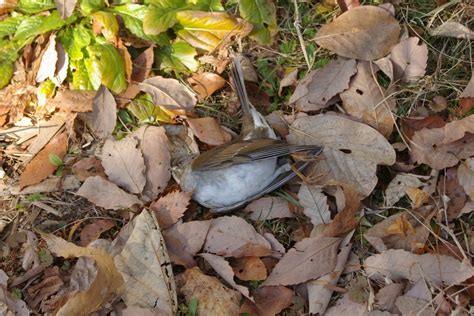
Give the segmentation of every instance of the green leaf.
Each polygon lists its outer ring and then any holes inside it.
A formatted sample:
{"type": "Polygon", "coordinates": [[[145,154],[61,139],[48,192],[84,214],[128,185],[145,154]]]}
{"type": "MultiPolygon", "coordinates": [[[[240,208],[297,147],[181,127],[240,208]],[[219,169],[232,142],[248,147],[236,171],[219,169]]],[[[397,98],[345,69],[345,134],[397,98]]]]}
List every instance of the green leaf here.
{"type": "Polygon", "coordinates": [[[46,16],[32,16],[25,19],[21,21],[19,25],[13,38],[13,40],[19,41],[23,41],[27,40],[32,37],[36,36],[40,34],[48,32],[52,30],[57,29],[65,25],[65,21],[60,17],[58,11],[54,10],[50,15],[46,16]]]}
{"type": "Polygon", "coordinates": [[[272,41],[272,36],[276,33],[277,29],[276,14],[276,9],[273,0],[240,0],[239,5],[240,15],[247,21],[254,23],[254,28],[250,36],[262,44],[270,45],[272,41]]]}
{"type": "Polygon", "coordinates": [[[90,57],[90,58],[86,60],[86,68],[87,68],[90,80],[95,89],[99,88],[100,84],[102,84],[114,92],[118,94],[127,88],[127,84],[125,74],[125,65],[123,60],[119,53],[113,45],[106,43],[92,45],[87,47],[87,51],[90,57]]]}
{"type": "Polygon", "coordinates": [[[187,0],[193,5],[193,9],[198,10],[205,11],[209,11],[220,12],[224,11],[224,8],[220,0],[187,0]]]}
{"type": "Polygon", "coordinates": [[[149,94],[145,94],[131,101],[127,108],[140,122],[142,124],[154,124],[160,122],[168,123],[172,123],[173,121],[174,114],[163,108],[153,103],[152,98],[149,94]]]}
{"type": "Polygon", "coordinates": [[[91,16],[101,25],[102,29],[102,33],[107,40],[110,41],[115,42],[117,38],[119,29],[119,25],[117,19],[113,13],[102,11],[98,11],[91,16]]]}
{"type": "Polygon", "coordinates": [[[190,316],[195,316],[197,315],[198,299],[194,297],[189,301],[188,306],[188,312],[190,316]]]}
{"type": "Polygon", "coordinates": [[[80,60],[84,58],[84,54],[83,49],[91,43],[93,36],[92,30],[88,29],[84,25],[80,24],[75,27],[66,29],[60,33],[59,37],[62,44],[69,56],[70,60],[80,60]]]}
{"type": "Polygon", "coordinates": [[[49,154],[48,157],[51,164],[56,167],[59,167],[63,165],[63,162],[61,158],[55,154],[49,154]]]}
{"type": "Polygon", "coordinates": [[[169,28],[173,26],[177,23],[176,14],[179,10],[183,10],[187,6],[186,0],[153,0],[149,2],[153,5],[149,6],[144,17],[143,23],[143,27],[145,34],[150,35],[157,35],[165,31],[169,28]]]}
{"type": "Polygon", "coordinates": [[[72,84],[74,89],[81,90],[94,90],[94,87],[91,82],[89,78],[88,72],[86,66],[85,61],[86,60],[83,59],[79,60],[71,60],[70,64],[70,68],[72,73],[72,84]]]}
{"type": "Polygon", "coordinates": [[[234,36],[243,37],[250,32],[252,27],[249,23],[231,16],[226,13],[220,12],[208,12],[187,10],[178,12],[176,16],[181,28],[177,30],[177,35],[191,45],[197,48],[203,49],[210,52],[217,48],[220,45],[224,45],[231,41],[234,36]]]}
{"type": "Polygon", "coordinates": [[[18,16],[16,17],[9,17],[0,22],[0,39],[5,38],[3,37],[11,35],[15,33],[22,20],[26,18],[22,16],[18,16]]]}
{"type": "Polygon", "coordinates": [[[187,43],[182,41],[174,42],[171,46],[166,46],[161,48],[157,50],[156,55],[156,59],[160,69],[166,71],[175,71],[181,73],[188,73],[197,71],[199,64],[194,57],[198,54],[197,53],[196,49],[187,43]]]}
{"type": "Polygon", "coordinates": [[[82,13],[86,16],[92,13],[100,10],[105,7],[105,1],[103,0],[81,0],[80,5],[80,9],[82,13]]]}
{"type": "Polygon", "coordinates": [[[18,4],[18,8],[22,11],[31,14],[37,13],[45,11],[52,9],[56,7],[55,4],[54,0],[19,0],[18,4]]]}
{"type": "Polygon", "coordinates": [[[0,89],[1,89],[7,85],[8,85],[13,74],[14,66],[13,68],[13,63],[6,61],[0,63],[0,89]]]}

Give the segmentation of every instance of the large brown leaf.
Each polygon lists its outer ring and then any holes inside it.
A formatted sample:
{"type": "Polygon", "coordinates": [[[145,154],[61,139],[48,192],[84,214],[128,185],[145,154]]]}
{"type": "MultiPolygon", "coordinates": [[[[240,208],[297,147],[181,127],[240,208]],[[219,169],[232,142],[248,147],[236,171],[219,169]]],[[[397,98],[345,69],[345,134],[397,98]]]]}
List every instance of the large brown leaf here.
{"type": "Polygon", "coordinates": [[[101,86],[93,100],[93,112],[87,117],[90,119],[89,123],[93,132],[101,139],[104,139],[111,135],[115,127],[117,118],[116,111],[117,111],[115,99],[108,89],[104,86],[101,86]]]}
{"type": "Polygon", "coordinates": [[[419,44],[420,39],[417,37],[411,37],[402,41],[395,46],[391,52],[390,57],[393,64],[394,76],[394,80],[400,80],[403,82],[414,82],[425,75],[428,57],[428,50],[427,45],[423,42],[419,44]]]}
{"type": "Polygon", "coordinates": [[[354,8],[344,13],[333,21],[323,26],[319,31],[315,39],[317,44],[341,56],[349,58],[353,58],[361,60],[370,61],[383,57],[389,53],[398,40],[400,29],[398,22],[388,11],[378,7],[366,5],[354,8]]]}
{"type": "Polygon", "coordinates": [[[216,146],[230,141],[232,137],[230,134],[221,127],[215,118],[211,117],[205,117],[201,118],[197,118],[193,119],[189,118],[187,121],[190,128],[197,137],[203,142],[212,145],[216,146]]]}
{"type": "Polygon", "coordinates": [[[153,103],[171,110],[178,109],[183,109],[188,111],[193,109],[197,102],[194,94],[190,91],[176,79],[166,78],[160,76],[156,76],[145,80],[141,83],[138,84],[139,89],[144,92],[149,93],[153,99],[153,103]]]}

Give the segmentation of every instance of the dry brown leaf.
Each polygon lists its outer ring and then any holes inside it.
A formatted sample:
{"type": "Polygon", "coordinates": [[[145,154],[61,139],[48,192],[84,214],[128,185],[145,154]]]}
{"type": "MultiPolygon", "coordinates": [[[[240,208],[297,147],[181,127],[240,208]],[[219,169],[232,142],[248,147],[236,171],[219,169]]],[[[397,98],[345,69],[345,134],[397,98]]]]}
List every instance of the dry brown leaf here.
{"type": "Polygon", "coordinates": [[[401,119],[401,126],[403,134],[406,138],[411,139],[416,131],[421,130],[425,128],[439,128],[444,127],[446,123],[442,117],[435,115],[434,116],[422,117],[409,117],[401,119]]]}
{"type": "Polygon", "coordinates": [[[387,98],[388,92],[378,84],[375,78],[376,68],[367,62],[358,62],[357,67],[357,73],[350,82],[349,89],[341,93],[340,97],[343,102],[343,106],[349,115],[356,117],[380,131],[384,136],[388,137],[392,133],[394,122],[394,118],[391,112],[395,107],[395,101],[391,98],[387,98]]]}
{"type": "Polygon", "coordinates": [[[447,123],[444,127],[438,128],[424,129],[415,132],[411,142],[412,151],[410,153],[412,160],[419,163],[424,163],[437,170],[439,170],[456,165],[460,159],[464,159],[469,158],[474,155],[474,115],[472,115],[460,120],[447,123]]]}
{"type": "Polygon", "coordinates": [[[100,160],[94,157],[90,157],[88,158],[84,158],[76,162],[72,167],[72,171],[77,178],[81,181],[85,181],[88,177],[95,176],[100,176],[106,179],[106,176],[100,160]]]}
{"type": "Polygon", "coordinates": [[[337,213],[332,222],[324,228],[323,235],[329,237],[343,237],[354,229],[357,225],[358,221],[356,218],[356,214],[359,210],[360,206],[360,197],[355,190],[348,186],[344,186],[343,190],[345,201],[345,206],[341,211],[337,213]]]}
{"type": "Polygon", "coordinates": [[[207,144],[216,146],[231,141],[231,135],[220,126],[215,118],[211,117],[205,117],[203,118],[198,118],[194,119],[190,118],[187,121],[191,130],[198,139],[207,144]]]}
{"type": "Polygon", "coordinates": [[[102,164],[109,179],[116,184],[122,187],[131,193],[141,193],[145,185],[146,181],[145,173],[146,169],[144,159],[141,151],[138,147],[138,143],[136,139],[129,137],[118,141],[108,138],[104,144],[102,151],[102,164]]]}
{"type": "Polygon", "coordinates": [[[407,187],[406,190],[407,195],[410,199],[412,203],[412,207],[415,209],[419,208],[430,200],[430,194],[427,192],[422,190],[415,187],[407,187]]]}
{"type": "Polygon", "coordinates": [[[91,128],[95,135],[101,139],[105,139],[112,134],[115,127],[117,118],[116,111],[116,104],[115,100],[113,96],[110,92],[105,86],[101,86],[93,100],[93,108],[92,112],[87,116],[87,120],[91,128]]]}
{"type": "Polygon", "coordinates": [[[30,316],[30,311],[27,305],[24,301],[14,297],[8,290],[8,275],[2,270],[0,270],[0,312],[2,315],[9,316],[13,315],[20,316],[30,316]]]}
{"type": "Polygon", "coordinates": [[[56,35],[52,34],[49,39],[48,44],[41,58],[41,62],[38,70],[36,76],[36,82],[42,82],[49,78],[54,78],[56,70],[56,64],[58,60],[58,53],[56,49],[56,35]]]}
{"type": "Polygon", "coordinates": [[[470,80],[460,96],[460,98],[474,98],[474,73],[473,73],[470,80]]]}
{"type": "Polygon", "coordinates": [[[343,315],[360,316],[367,316],[367,312],[368,313],[366,304],[360,304],[355,302],[350,299],[348,294],[346,293],[341,298],[336,301],[334,305],[329,308],[324,315],[327,316],[339,316],[343,315]]]}
{"type": "Polygon", "coordinates": [[[248,299],[253,301],[249,294],[249,290],[246,286],[236,284],[234,280],[234,273],[230,265],[223,257],[207,253],[200,254],[207,262],[218,274],[221,278],[225,280],[230,286],[237,290],[248,299]]]}
{"type": "Polygon", "coordinates": [[[359,0],[337,0],[337,2],[342,12],[352,9],[359,6],[360,4],[359,0]]]}
{"type": "Polygon", "coordinates": [[[55,171],[57,167],[50,160],[50,155],[55,155],[62,159],[63,159],[67,152],[68,143],[67,134],[64,132],[53,137],[49,143],[29,162],[19,179],[20,190],[21,189],[29,185],[37,184],[38,183],[45,179],[55,171]]]}
{"type": "Polygon", "coordinates": [[[154,58],[154,47],[150,46],[145,50],[136,58],[134,59],[133,63],[133,67],[131,76],[131,80],[137,82],[143,82],[147,78],[150,73],[153,66],[154,58]]]}
{"type": "Polygon", "coordinates": [[[133,229],[120,254],[114,257],[115,264],[125,280],[125,290],[122,298],[128,306],[136,305],[147,308],[155,308],[167,315],[174,315],[177,311],[177,300],[175,284],[171,263],[166,248],[163,237],[157,222],[150,214],[147,210],[143,210],[133,221],[133,229]]]}
{"type": "Polygon", "coordinates": [[[460,164],[458,168],[457,174],[459,183],[463,188],[465,192],[469,196],[471,200],[474,200],[474,158],[470,158],[460,164]]]}
{"type": "Polygon", "coordinates": [[[18,1],[16,0],[4,0],[0,5],[0,15],[4,15],[14,10],[17,6],[18,1]]]}
{"type": "Polygon", "coordinates": [[[432,316],[436,315],[432,305],[432,296],[430,290],[426,284],[425,280],[420,280],[415,283],[411,289],[407,291],[404,295],[398,297],[395,301],[395,305],[402,314],[403,315],[432,316]]]}
{"type": "Polygon", "coordinates": [[[93,241],[98,239],[102,233],[114,227],[115,225],[115,221],[110,219],[94,219],[93,222],[87,225],[81,230],[80,235],[80,246],[86,247],[93,241]]]}
{"type": "Polygon", "coordinates": [[[396,298],[400,296],[404,288],[404,284],[400,283],[391,283],[393,284],[388,284],[381,288],[375,296],[375,307],[383,311],[387,311],[391,312],[396,313],[396,309],[394,305],[396,298]]]}
{"type": "Polygon", "coordinates": [[[177,222],[184,214],[189,204],[191,199],[192,193],[179,191],[175,191],[161,197],[150,206],[150,210],[152,210],[157,218],[161,229],[165,229],[168,228],[177,222]]]}
{"type": "Polygon", "coordinates": [[[279,218],[293,218],[294,214],[290,210],[288,202],[286,199],[279,197],[263,197],[252,202],[245,207],[244,211],[250,213],[249,218],[255,221],[262,221],[279,218]]]}
{"type": "Polygon", "coordinates": [[[285,70],[285,73],[279,84],[278,96],[282,95],[283,88],[287,87],[292,86],[297,82],[298,69],[296,68],[290,68],[285,70]]]}
{"type": "Polygon", "coordinates": [[[151,126],[145,125],[134,132],[131,136],[135,138],[139,141],[139,146],[143,155],[146,171],[146,182],[143,191],[143,195],[147,197],[147,199],[152,200],[156,198],[166,187],[171,177],[171,170],[170,153],[168,147],[168,140],[165,129],[163,127],[151,126]]]}
{"type": "Polygon", "coordinates": [[[71,16],[73,14],[75,7],[77,3],[77,0],[55,0],[56,8],[57,8],[60,15],[64,20],[71,16]]]}
{"type": "Polygon", "coordinates": [[[159,76],[154,76],[156,77],[149,78],[138,84],[139,89],[144,92],[148,93],[153,97],[153,104],[165,107],[167,109],[172,110],[181,109],[187,111],[189,111],[193,109],[197,102],[194,94],[190,91],[176,79],[166,78],[159,76]]]}
{"type": "Polygon", "coordinates": [[[392,180],[387,187],[385,191],[385,206],[392,206],[400,200],[406,193],[407,188],[411,187],[416,188],[423,186],[423,182],[420,179],[420,177],[413,174],[403,173],[398,173],[392,180]]]}
{"type": "Polygon", "coordinates": [[[353,59],[348,59],[340,58],[336,60],[333,60],[328,64],[321,68],[311,72],[299,83],[289,101],[290,104],[295,103],[297,109],[301,111],[314,111],[319,110],[328,106],[331,99],[335,96],[349,87],[350,78],[357,72],[356,61],[353,59]]]}
{"type": "Polygon", "coordinates": [[[433,29],[428,30],[431,36],[435,36],[452,37],[462,39],[467,39],[474,40],[474,31],[463,25],[457,22],[451,21],[453,22],[447,22],[433,29]]]}
{"type": "Polygon", "coordinates": [[[438,95],[438,96],[433,97],[432,101],[428,105],[431,110],[436,113],[444,111],[448,106],[448,101],[445,97],[441,96],[438,95]]]}
{"type": "Polygon", "coordinates": [[[340,242],[340,238],[324,237],[313,237],[304,239],[296,244],[277,264],[267,279],[263,284],[264,286],[279,285],[291,285],[300,283],[317,278],[332,271],[336,264],[336,260],[337,250],[340,242]]]}
{"type": "Polygon", "coordinates": [[[428,57],[428,50],[427,45],[423,42],[419,43],[420,39],[417,37],[411,37],[404,40],[394,46],[391,52],[390,57],[394,67],[394,79],[404,82],[413,82],[419,79],[425,75],[428,57]]]}
{"type": "Polygon", "coordinates": [[[200,99],[204,99],[210,96],[215,92],[220,89],[224,87],[227,81],[220,76],[214,73],[208,72],[203,73],[195,74],[187,80],[193,89],[199,95],[200,99]]]}
{"type": "Polygon", "coordinates": [[[124,191],[114,184],[106,180],[99,176],[94,176],[87,179],[79,189],[76,194],[85,198],[96,205],[104,208],[117,210],[122,209],[129,208],[135,205],[141,205],[142,203],[137,197],[124,191]]]}
{"type": "Polygon", "coordinates": [[[338,184],[342,182],[351,186],[363,197],[369,196],[377,183],[376,170],[377,163],[390,165],[395,162],[395,151],[386,139],[379,133],[367,125],[353,121],[343,117],[329,114],[307,117],[302,117],[295,120],[287,140],[292,144],[309,145],[324,145],[325,147],[322,155],[325,159],[317,162],[314,166],[315,175],[321,177],[321,181],[338,184]]]}
{"type": "Polygon", "coordinates": [[[447,212],[448,222],[458,217],[466,204],[467,198],[466,194],[458,179],[458,173],[455,167],[446,169],[444,176],[440,177],[438,183],[438,191],[443,198],[447,197],[447,201],[446,205],[447,207],[446,214],[447,212]]]}
{"type": "Polygon", "coordinates": [[[26,271],[39,267],[40,263],[39,253],[38,248],[38,240],[35,234],[31,231],[26,231],[26,238],[27,236],[26,242],[24,242],[22,247],[24,252],[21,267],[26,271]]]}
{"type": "Polygon", "coordinates": [[[124,281],[121,275],[117,270],[112,257],[103,250],[91,247],[80,247],[73,244],[51,234],[42,234],[43,239],[45,239],[50,250],[57,255],[66,258],[87,257],[96,261],[97,273],[95,278],[88,290],[70,294],[71,296],[63,306],[58,311],[56,315],[88,315],[97,310],[105,304],[118,296],[123,290],[124,281]]]}
{"type": "Polygon", "coordinates": [[[213,220],[207,236],[204,248],[206,251],[227,257],[262,256],[267,256],[272,253],[271,246],[267,240],[255,231],[254,227],[241,218],[236,216],[223,216],[213,220]]]}
{"type": "Polygon", "coordinates": [[[344,13],[331,22],[325,25],[319,30],[315,39],[317,44],[343,57],[351,58],[368,61],[378,59],[388,54],[397,42],[400,32],[400,27],[397,20],[387,11],[379,7],[364,5],[350,10],[344,13]]]}
{"type": "Polygon", "coordinates": [[[412,282],[416,282],[421,279],[439,286],[443,283],[448,286],[458,284],[470,277],[474,275],[474,268],[468,263],[463,263],[449,256],[430,254],[417,255],[403,250],[395,250],[391,250],[383,251],[381,254],[373,255],[367,258],[364,265],[367,273],[371,278],[387,277],[395,281],[400,280],[407,279],[412,282]]]}
{"type": "Polygon", "coordinates": [[[184,283],[179,289],[188,302],[195,297],[198,300],[197,315],[220,315],[239,316],[239,304],[241,296],[239,292],[233,290],[226,287],[215,277],[204,275],[198,267],[186,270],[182,275],[177,277],[178,283],[184,283]]]}
{"type": "MultiPolygon", "coordinates": [[[[254,308],[257,310],[253,313],[250,313],[250,315],[266,316],[272,316],[279,315],[283,310],[287,308],[293,303],[294,293],[291,289],[283,286],[263,286],[265,287],[260,287],[251,292],[255,300],[254,308]]],[[[241,313],[245,312],[241,308],[241,313]]]]}
{"type": "Polygon", "coordinates": [[[62,90],[57,92],[55,97],[48,102],[56,108],[66,111],[83,112],[88,112],[93,110],[93,100],[97,92],[95,91],[66,90],[62,90]]]}
{"type": "Polygon", "coordinates": [[[267,277],[267,273],[266,268],[264,264],[260,258],[256,257],[240,257],[242,258],[237,258],[231,261],[231,265],[234,272],[235,276],[241,280],[245,281],[258,280],[265,280],[267,277]]]}
{"type": "MultiPolygon", "coordinates": [[[[123,43],[121,39],[122,38],[119,38],[117,44],[117,49],[121,56],[124,63],[125,72],[125,76],[128,82],[130,82],[131,78],[132,71],[133,65],[132,58],[127,48],[123,43]]],[[[113,42],[115,41],[115,34],[107,32],[105,28],[102,28],[102,33],[106,38],[111,37],[109,40],[113,42]]],[[[114,19],[116,18],[114,15],[114,19]]]]}
{"type": "Polygon", "coordinates": [[[380,70],[391,80],[389,81],[393,81],[394,75],[394,66],[389,56],[387,56],[374,61],[374,63],[378,68],[380,70]]]}
{"type": "Polygon", "coordinates": [[[429,210],[424,210],[417,212],[413,211],[400,213],[391,216],[378,223],[369,229],[364,235],[365,238],[379,253],[389,249],[402,249],[416,253],[424,248],[424,247],[429,235],[429,230],[426,228],[429,227],[432,214],[429,210]]]}
{"type": "Polygon", "coordinates": [[[327,196],[323,193],[322,188],[317,186],[311,185],[306,185],[304,182],[299,189],[298,196],[300,204],[304,207],[304,214],[311,219],[311,223],[315,226],[319,224],[328,224],[331,220],[331,213],[328,206],[327,201],[327,196]]]}

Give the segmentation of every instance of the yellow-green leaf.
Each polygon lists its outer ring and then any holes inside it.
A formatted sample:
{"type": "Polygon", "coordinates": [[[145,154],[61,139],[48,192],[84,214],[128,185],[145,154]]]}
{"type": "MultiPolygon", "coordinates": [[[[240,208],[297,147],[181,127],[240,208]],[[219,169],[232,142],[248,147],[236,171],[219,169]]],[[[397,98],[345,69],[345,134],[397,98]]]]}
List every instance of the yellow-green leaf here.
{"type": "Polygon", "coordinates": [[[261,43],[267,45],[271,44],[273,35],[277,32],[276,13],[276,9],[273,0],[239,0],[239,8],[242,18],[250,22],[254,23],[254,28],[251,34],[251,37],[261,43]]]}
{"type": "Polygon", "coordinates": [[[94,21],[94,25],[100,27],[101,31],[104,36],[108,41],[115,42],[117,38],[119,29],[119,25],[116,18],[114,14],[107,12],[102,11],[98,11],[92,15],[94,21]]]}
{"type": "Polygon", "coordinates": [[[10,81],[11,77],[12,77],[14,68],[12,63],[7,61],[8,62],[4,62],[0,63],[0,89],[6,86],[10,81]]]}
{"type": "Polygon", "coordinates": [[[90,56],[90,57],[86,62],[89,78],[93,85],[97,90],[101,84],[102,84],[114,92],[118,94],[125,90],[127,86],[125,75],[125,66],[122,58],[114,46],[107,43],[103,44],[92,45],[86,48],[90,56]]]}
{"type": "Polygon", "coordinates": [[[182,41],[174,42],[171,46],[166,46],[158,50],[156,55],[159,66],[161,70],[168,71],[173,71],[181,73],[185,73],[194,72],[198,70],[199,64],[195,57],[197,54],[196,49],[190,45],[186,42],[182,41]]]}

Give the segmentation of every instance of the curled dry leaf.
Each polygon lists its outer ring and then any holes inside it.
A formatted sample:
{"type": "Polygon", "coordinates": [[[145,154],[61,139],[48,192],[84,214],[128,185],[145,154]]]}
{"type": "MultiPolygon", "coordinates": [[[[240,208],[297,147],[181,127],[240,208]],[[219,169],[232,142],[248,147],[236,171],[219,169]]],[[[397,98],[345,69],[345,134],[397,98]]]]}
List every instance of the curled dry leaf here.
{"type": "Polygon", "coordinates": [[[281,96],[282,94],[283,88],[287,87],[292,86],[297,82],[298,69],[296,67],[295,69],[291,68],[285,71],[285,74],[281,80],[279,85],[278,96],[281,96]]]}
{"type": "Polygon", "coordinates": [[[414,162],[423,163],[427,164],[434,169],[439,170],[456,165],[460,159],[464,159],[469,158],[474,155],[474,114],[463,119],[447,123],[444,127],[438,128],[424,129],[415,132],[411,141],[412,145],[411,157],[414,162]]]}
{"type": "Polygon", "coordinates": [[[189,204],[191,199],[192,193],[185,192],[179,191],[175,191],[161,197],[150,206],[150,210],[154,212],[158,220],[160,228],[164,229],[168,228],[177,222],[184,214],[189,204]]]}
{"type": "Polygon", "coordinates": [[[332,271],[336,264],[337,250],[340,242],[340,238],[324,237],[307,238],[295,244],[294,248],[290,249],[275,267],[267,279],[263,284],[264,286],[279,285],[291,285],[300,283],[317,278],[332,271]]]}
{"type": "Polygon", "coordinates": [[[47,243],[50,250],[58,256],[66,258],[87,257],[94,260],[97,268],[97,273],[95,279],[86,291],[81,291],[71,294],[69,298],[63,306],[59,308],[56,315],[87,315],[97,310],[106,303],[117,297],[123,291],[124,280],[121,275],[117,270],[112,257],[103,250],[91,247],[80,247],[73,244],[51,234],[43,234],[42,236],[47,243]]]}
{"type": "Polygon", "coordinates": [[[217,74],[208,72],[203,73],[195,74],[187,80],[193,89],[198,95],[202,100],[210,96],[215,92],[220,89],[224,87],[227,81],[217,74]]]}
{"type": "Polygon", "coordinates": [[[350,10],[344,13],[331,22],[323,26],[318,32],[315,40],[317,44],[343,57],[351,58],[368,61],[374,60],[383,57],[389,53],[394,45],[397,43],[400,32],[400,27],[397,20],[388,12],[381,8],[373,6],[365,5],[350,10]]]}
{"type": "Polygon", "coordinates": [[[154,58],[154,47],[150,46],[145,50],[136,58],[135,58],[133,62],[133,66],[131,76],[131,80],[137,82],[143,82],[147,78],[150,73],[153,66],[154,58]]]}
{"type": "Polygon", "coordinates": [[[279,242],[273,234],[269,233],[264,233],[263,235],[265,238],[270,244],[272,248],[273,254],[271,255],[273,258],[277,258],[279,259],[285,254],[286,250],[284,246],[279,242]]]}
{"type": "Polygon", "coordinates": [[[470,158],[460,164],[457,172],[458,180],[467,195],[474,201],[474,158],[470,158]]]}
{"type": "Polygon", "coordinates": [[[387,277],[395,281],[406,279],[412,282],[416,282],[423,279],[438,286],[442,284],[449,286],[463,282],[468,278],[474,275],[474,268],[468,263],[459,261],[449,256],[430,254],[417,255],[403,250],[393,250],[393,249],[368,257],[365,261],[365,269],[368,275],[373,278],[387,277]]]}
{"type": "Polygon", "coordinates": [[[420,39],[417,37],[411,37],[406,39],[395,45],[391,52],[390,57],[394,67],[394,79],[404,82],[414,82],[425,75],[428,57],[428,50],[427,45],[423,42],[419,43],[420,39]]]}
{"type": "Polygon", "coordinates": [[[293,218],[294,216],[290,210],[288,202],[286,199],[279,197],[263,197],[252,202],[245,207],[244,211],[250,213],[250,219],[257,221],[263,221],[278,218],[293,218]]]}
{"type": "Polygon", "coordinates": [[[328,64],[321,68],[310,72],[297,86],[295,91],[289,101],[290,104],[295,104],[297,109],[301,111],[315,111],[326,107],[330,104],[329,101],[339,93],[345,90],[349,87],[350,78],[357,72],[356,61],[353,59],[340,58],[336,60],[333,60],[328,64]]]}
{"type": "Polygon", "coordinates": [[[181,109],[187,111],[189,111],[193,109],[197,102],[194,94],[190,91],[176,79],[166,78],[159,76],[154,76],[156,77],[149,78],[138,84],[139,89],[144,92],[148,93],[152,96],[153,104],[165,107],[166,109],[173,110],[181,109]]]}
{"type": "Polygon", "coordinates": [[[201,270],[197,267],[191,269],[187,269],[182,275],[177,276],[178,283],[183,285],[178,289],[185,297],[188,302],[195,298],[198,300],[197,315],[224,315],[235,316],[239,315],[239,304],[241,296],[239,292],[235,291],[224,286],[222,284],[217,278],[203,274],[201,270]]]}
{"type": "Polygon", "coordinates": [[[244,219],[236,216],[224,216],[213,220],[207,236],[204,248],[206,251],[227,257],[259,256],[267,256],[272,253],[270,243],[262,236],[256,232],[252,225],[248,224],[244,219]]]}
{"type": "Polygon", "coordinates": [[[146,183],[145,168],[146,170],[143,156],[136,139],[130,137],[118,141],[108,138],[104,144],[102,151],[102,164],[107,175],[111,181],[132,193],[141,193],[146,183]]]}
{"type": "Polygon", "coordinates": [[[466,26],[458,22],[447,22],[433,29],[428,30],[431,36],[435,36],[452,37],[462,39],[467,39],[474,40],[474,32],[466,26]]]}
{"type": "Polygon", "coordinates": [[[220,126],[215,118],[211,117],[205,117],[203,118],[199,118],[193,119],[189,118],[187,121],[190,128],[196,136],[200,140],[205,143],[216,146],[231,141],[231,135],[220,126]]]}
{"type": "Polygon", "coordinates": [[[90,157],[88,158],[84,158],[76,162],[72,167],[72,171],[77,178],[81,181],[85,181],[88,178],[94,176],[100,176],[106,178],[105,172],[100,160],[94,157],[90,157]]]}
{"type": "Polygon", "coordinates": [[[420,177],[413,174],[402,173],[398,173],[392,180],[387,187],[385,191],[385,206],[392,206],[400,200],[406,193],[407,188],[418,188],[424,185],[420,178],[420,177]]]}
{"type": "Polygon", "coordinates": [[[112,134],[115,127],[117,118],[116,110],[116,103],[114,98],[110,91],[104,86],[101,86],[93,100],[93,109],[92,113],[88,116],[88,120],[92,130],[96,136],[97,136],[101,139],[105,139],[112,134]]]}
{"type": "Polygon", "coordinates": [[[143,210],[133,221],[133,229],[120,254],[114,257],[115,264],[122,275],[125,282],[125,290],[122,298],[128,306],[136,305],[147,308],[155,308],[167,315],[174,315],[177,310],[177,298],[174,278],[171,264],[161,232],[157,222],[150,214],[147,210],[143,210]]]}
{"type": "Polygon", "coordinates": [[[94,219],[93,222],[87,225],[81,230],[80,235],[80,245],[84,247],[88,246],[92,242],[98,239],[103,232],[109,230],[115,226],[115,221],[110,219],[94,219]]]}
{"type": "Polygon", "coordinates": [[[327,196],[322,192],[322,188],[320,187],[303,183],[300,188],[298,195],[299,200],[300,204],[304,207],[304,214],[310,218],[311,222],[315,226],[319,224],[328,224],[331,220],[331,213],[328,206],[327,201],[327,196]]]}
{"type": "Polygon", "coordinates": [[[352,79],[348,89],[340,94],[340,97],[343,102],[343,106],[348,114],[358,118],[380,131],[384,136],[388,137],[393,130],[394,118],[391,112],[395,107],[395,101],[391,98],[387,98],[387,91],[376,82],[376,69],[367,62],[359,62],[357,65],[357,73],[352,79]]]}
{"type": "Polygon", "coordinates": [[[252,256],[250,257],[245,257],[237,258],[231,261],[231,265],[234,272],[235,276],[241,280],[245,281],[258,280],[265,280],[267,277],[267,273],[265,265],[260,258],[252,256]]]}
{"type": "Polygon", "coordinates": [[[287,139],[291,144],[310,145],[325,145],[323,155],[326,159],[316,162],[313,169],[316,175],[321,176],[321,180],[327,183],[345,183],[351,186],[363,197],[369,196],[377,183],[376,170],[377,163],[390,165],[395,162],[395,151],[388,141],[379,133],[367,125],[350,120],[346,118],[330,114],[321,115],[297,118],[293,124],[287,139]]]}
{"type": "Polygon", "coordinates": [[[57,167],[50,160],[50,155],[55,155],[62,159],[63,159],[67,152],[68,141],[66,133],[64,132],[53,137],[47,145],[29,162],[19,179],[20,189],[30,185],[37,184],[45,179],[55,171],[57,167]]]}
{"type": "Polygon", "coordinates": [[[358,193],[353,189],[349,186],[344,185],[343,190],[345,202],[345,206],[341,211],[337,213],[332,222],[324,228],[323,235],[329,237],[343,237],[350,232],[357,226],[358,220],[356,219],[356,215],[360,208],[360,197],[358,193]]]}
{"type": "Polygon", "coordinates": [[[135,205],[141,205],[142,203],[137,197],[124,191],[114,184],[106,180],[99,176],[94,176],[86,179],[86,180],[79,189],[76,194],[85,198],[96,205],[104,208],[117,210],[131,207],[135,205]]]}

